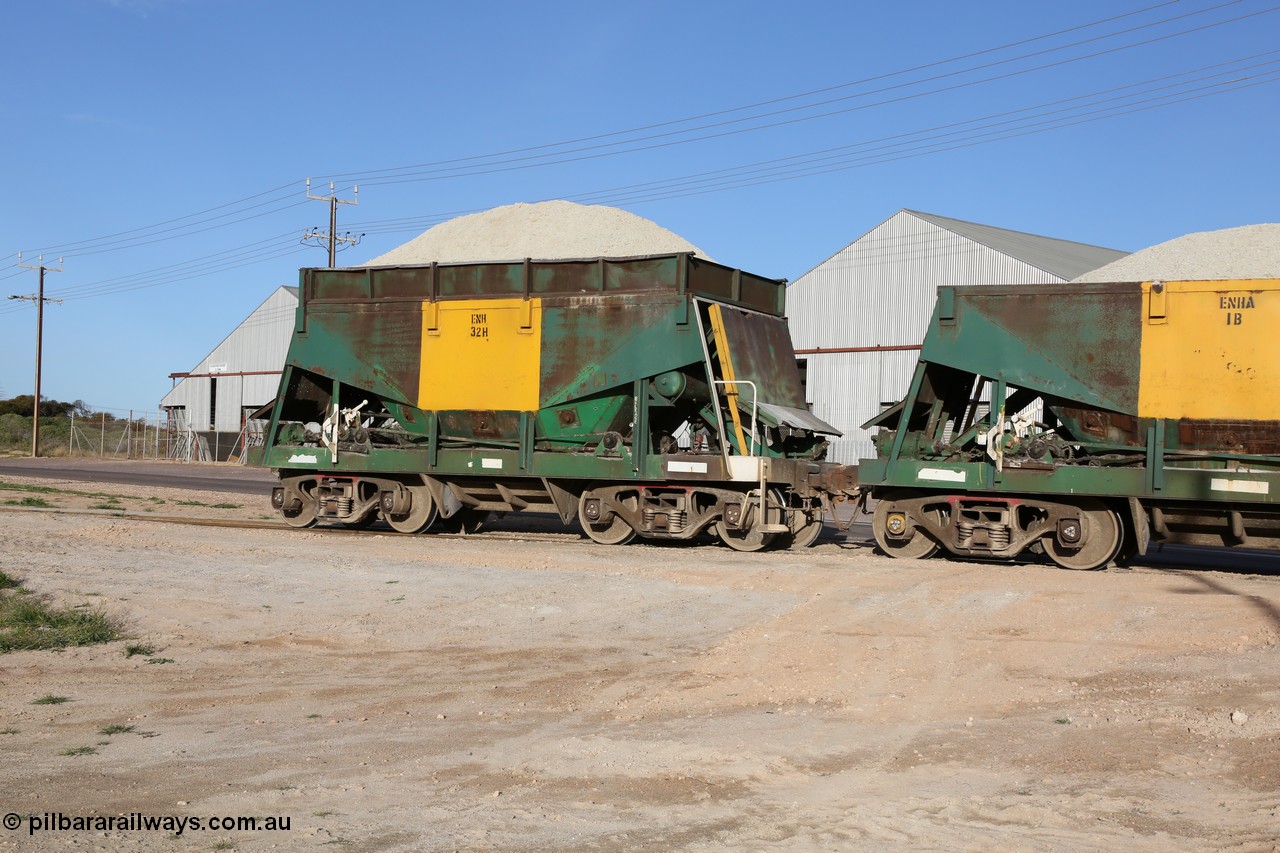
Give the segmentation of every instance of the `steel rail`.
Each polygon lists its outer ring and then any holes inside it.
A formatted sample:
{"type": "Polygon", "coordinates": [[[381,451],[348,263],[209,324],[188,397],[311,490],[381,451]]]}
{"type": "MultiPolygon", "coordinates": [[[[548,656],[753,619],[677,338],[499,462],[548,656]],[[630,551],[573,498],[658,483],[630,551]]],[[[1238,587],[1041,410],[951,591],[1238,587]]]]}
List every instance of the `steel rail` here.
{"type": "MultiPolygon", "coordinates": [[[[300,533],[317,532],[327,534],[360,534],[410,538],[410,535],[384,529],[360,529],[337,526],[318,525],[304,528],[298,528],[276,521],[223,519],[200,517],[167,516],[108,510],[0,506],[0,512],[49,514],[120,519],[134,521],[164,523],[191,526],[257,530],[275,530],[300,533]]],[[[557,541],[591,541],[567,529],[563,532],[533,533],[503,533],[496,531],[466,534],[442,532],[429,534],[432,538],[469,539],[488,541],[536,542],[557,541]]]]}

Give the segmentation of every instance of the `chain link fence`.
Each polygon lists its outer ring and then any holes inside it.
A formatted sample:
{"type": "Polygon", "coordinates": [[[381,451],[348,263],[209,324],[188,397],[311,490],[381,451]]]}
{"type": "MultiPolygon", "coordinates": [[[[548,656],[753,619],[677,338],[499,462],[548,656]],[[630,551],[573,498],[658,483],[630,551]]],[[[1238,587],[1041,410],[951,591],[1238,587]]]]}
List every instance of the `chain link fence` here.
{"type": "MultiPolygon", "coordinates": [[[[85,457],[115,459],[165,459],[196,462],[222,461],[243,463],[247,449],[262,444],[265,421],[249,420],[239,433],[192,430],[181,411],[171,413],[161,412],[118,417],[105,413],[93,413],[87,416],[41,416],[39,455],[43,457],[85,457]]],[[[12,456],[30,456],[32,448],[32,418],[13,414],[0,415],[0,454],[12,456]]]]}

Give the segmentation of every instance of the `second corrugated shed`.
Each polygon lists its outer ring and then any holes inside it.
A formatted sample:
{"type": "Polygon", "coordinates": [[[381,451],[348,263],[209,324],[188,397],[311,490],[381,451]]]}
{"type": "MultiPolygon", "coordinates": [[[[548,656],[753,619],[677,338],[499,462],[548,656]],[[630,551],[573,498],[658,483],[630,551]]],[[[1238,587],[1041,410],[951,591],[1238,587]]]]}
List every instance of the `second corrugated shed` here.
{"type": "Polygon", "coordinates": [[[833,440],[829,460],[850,464],[875,454],[870,435],[858,426],[905,394],[919,353],[914,349],[924,337],[939,285],[1058,284],[1124,256],[1124,252],[903,209],[796,280],[787,290],[787,312],[798,357],[807,360],[807,396],[816,415],[841,429],[845,437],[833,440]]]}

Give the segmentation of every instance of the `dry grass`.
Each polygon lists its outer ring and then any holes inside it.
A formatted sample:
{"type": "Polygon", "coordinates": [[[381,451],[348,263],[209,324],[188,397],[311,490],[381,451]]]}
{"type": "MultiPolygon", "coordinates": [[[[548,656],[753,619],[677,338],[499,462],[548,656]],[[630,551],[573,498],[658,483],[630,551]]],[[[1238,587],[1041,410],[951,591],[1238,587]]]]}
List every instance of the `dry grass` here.
{"type": "Polygon", "coordinates": [[[120,637],[118,622],[101,610],[82,607],[62,608],[54,606],[46,596],[38,596],[23,587],[18,581],[0,570],[0,653],[22,650],[54,649],[110,642],[120,637]]]}

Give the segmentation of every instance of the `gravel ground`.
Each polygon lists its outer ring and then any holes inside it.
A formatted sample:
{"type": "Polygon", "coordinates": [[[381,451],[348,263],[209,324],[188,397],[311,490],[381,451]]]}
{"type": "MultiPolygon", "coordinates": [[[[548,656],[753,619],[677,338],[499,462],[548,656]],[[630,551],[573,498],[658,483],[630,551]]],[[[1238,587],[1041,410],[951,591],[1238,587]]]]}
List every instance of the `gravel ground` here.
{"type": "MultiPolygon", "coordinates": [[[[0,850],[311,850],[330,845],[351,851],[534,850],[1280,850],[1280,576],[1177,567],[1077,574],[1040,566],[884,559],[851,537],[803,551],[743,555],[715,545],[601,547],[566,532],[520,539],[202,528],[11,507],[0,515],[0,569],[65,604],[95,604],[126,621],[131,639],[102,646],[1,656],[0,813],[289,817],[286,831],[72,831],[37,835],[0,829],[0,850]],[[151,643],[157,663],[124,653],[129,643],[151,643]],[[70,698],[64,705],[32,705],[46,693],[70,698]],[[112,724],[135,729],[102,736],[112,724]]],[[[49,503],[113,502],[131,511],[253,518],[270,514],[254,499],[103,484],[97,497],[40,492],[49,503]]],[[[35,494],[4,490],[0,502],[35,494]]],[[[87,491],[84,483],[38,485],[87,491]]]]}

